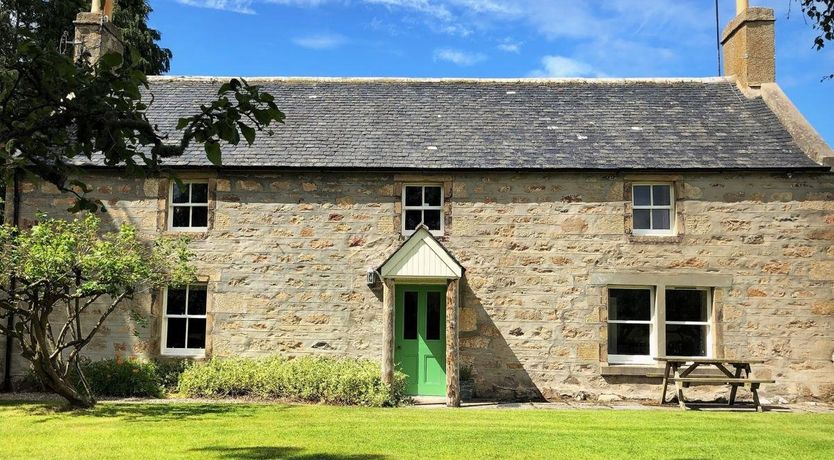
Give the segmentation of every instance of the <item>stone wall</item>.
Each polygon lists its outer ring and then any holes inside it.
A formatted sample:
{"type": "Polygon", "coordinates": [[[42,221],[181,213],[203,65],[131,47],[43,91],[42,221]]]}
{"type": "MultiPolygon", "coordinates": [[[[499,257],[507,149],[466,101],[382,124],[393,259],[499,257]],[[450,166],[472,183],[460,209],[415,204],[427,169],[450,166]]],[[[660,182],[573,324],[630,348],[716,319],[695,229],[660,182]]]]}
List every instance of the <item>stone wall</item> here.
{"type": "MultiPolygon", "coordinates": [[[[215,356],[243,356],[321,354],[382,359],[382,292],[365,286],[365,270],[379,264],[400,245],[400,190],[405,182],[443,182],[446,192],[446,235],[440,239],[468,270],[461,288],[461,362],[472,367],[478,395],[489,397],[556,397],[577,392],[653,398],[659,394],[657,370],[606,366],[607,287],[592,280],[606,274],[680,274],[689,277],[720,275],[729,280],[726,287],[715,288],[716,354],[765,358],[768,364],[753,368],[759,376],[776,378],[778,384],[764,387],[763,394],[788,398],[834,398],[834,175],[749,173],[657,176],[611,174],[503,173],[425,175],[378,173],[223,173],[211,176],[212,229],[192,237],[198,270],[210,287],[208,354],[215,356]],[[630,236],[629,183],[649,179],[675,181],[680,234],[670,239],[630,236]]],[[[110,222],[132,222],[149,239],[165,234],[167,181],[158,179],[122,179],[98,173],[87,178],[106,205],[110,222]]],[[[93,358],[159,354],[160,294],[148,293],[130,306],[152,318],[147,328],[130,324],[127,311],[114,318],[89,352],[93,358]]],[[[24,183],[24,222],[31,223],[38,209],[58,216],[71,200],[48,185],[24,183]]]]}

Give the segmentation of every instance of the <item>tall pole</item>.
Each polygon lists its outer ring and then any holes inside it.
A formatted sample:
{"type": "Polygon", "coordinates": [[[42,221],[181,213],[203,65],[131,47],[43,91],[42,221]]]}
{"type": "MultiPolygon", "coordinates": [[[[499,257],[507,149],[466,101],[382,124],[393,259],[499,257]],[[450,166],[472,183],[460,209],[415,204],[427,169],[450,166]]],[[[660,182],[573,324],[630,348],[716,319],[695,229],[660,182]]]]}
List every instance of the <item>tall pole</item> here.
{"type": "Polygon", "coordinates": [[[717,75],[720,76],[722,75],[722,58],[721,54],[720,33],[719,3],[719,0],[715,0],[715,22],[716,38],[717,60],[717,64],[718,70],[717,75]]]}

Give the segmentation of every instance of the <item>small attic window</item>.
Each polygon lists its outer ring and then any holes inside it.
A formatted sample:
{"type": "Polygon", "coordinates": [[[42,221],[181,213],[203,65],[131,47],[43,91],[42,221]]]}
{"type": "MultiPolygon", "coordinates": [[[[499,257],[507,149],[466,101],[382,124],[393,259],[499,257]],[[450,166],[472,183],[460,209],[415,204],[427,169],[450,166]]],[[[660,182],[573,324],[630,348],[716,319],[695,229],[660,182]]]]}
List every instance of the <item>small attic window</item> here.
{"type": "Polygon", "coordinates": [[[169,195],[168,228],[174,231],[208,231],[208,181],[184,181],[180,183],[172,182],[169,195]]]}
{"type": "Polygon", "coordinates": [[[443,235],[443,186],[434,184],[413,184],[404,186],[403,195],[402,233],[407,236],[412,234],[421,225],[425,225],[433,235],[438,236],[443,235]]]}
{"type": "Polygon", "coordinates": [[[654,183],[652,184],[634,184],[632,190],[633,220],[633,235],[674,235],[675,219],[673,188],[671,183],[654,183]]]}

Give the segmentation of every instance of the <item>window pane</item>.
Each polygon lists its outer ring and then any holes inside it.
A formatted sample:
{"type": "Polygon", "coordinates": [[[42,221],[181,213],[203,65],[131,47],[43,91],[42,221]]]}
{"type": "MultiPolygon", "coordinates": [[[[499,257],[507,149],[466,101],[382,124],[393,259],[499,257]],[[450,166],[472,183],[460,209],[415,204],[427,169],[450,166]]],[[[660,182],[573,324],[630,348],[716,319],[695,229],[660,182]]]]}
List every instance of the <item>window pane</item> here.
{"type": "Polygon", "coordinates": [[[622,355],[650,355],[650,325],[646,324],[608,324],[608,353],[622,355]]]}
{"type": "Polygon", "coordinates": [[[188,315],[206,315],[206,308],[207,290],[206,286],[191,286],[189,290],[188,307],[188,315]]]}
{"type": "Polygon", "coordinates": [[[413,230],[417,228],[420,224],[422,220],[422,211],[418,210],[407,210],[405,216],[406,221],[405,226],[406,230],[413,230]]]}
{"type": "Polygon", "coordinates": [[[173,186],[172,203],[188,203],[189,199],[189,184],[183,184],[181,186],[174,182],[173,186]]]}
{"type": "Polygon", "coordinates": [[[208,184],[191,184],[191,203],[208,203],[208,184]]]}
{"type": "Polygon", "coordinates": [[[202,318],[189,318],[187,348],[196,349],[201,349],[205,348],[206,326],[206,319],[202,318]]]}
{"type": "Polygon", "coordinates": [[[405,195],[405,202],[406,206],[421,206],[423,202],[422,191],[422,187],[408,186],[407,185],[405,195]]]}
{"type": "Polygon", "coordinates": [[[633,186],[633,204],[639,206],[646,206],[651,205],[651,186],[633,186]]]}
{"type": "Polygon", "coordinates": [[[670,211],[666,209],[661,209],[659,210],[655,209],[651,211],[652,213],[652,228],[658,230],[667,230],[671,228],[670,223],[670,211]]]}
{"type": "Polygon", "coordinates": [[[701,290],[666,289],[666,320],[675,322],[678,321],[696,321],[704,322],[708,321],[708,291],[701,290]]]}
{"type": "Polygon", "coordinates": [[[653,186],[652,185],[653,203],[654,206],[666,206],[670,205],[670,201],[671,193],[670,194],[671,187],[668,185],[657,185],[653,186]]]}
{"type": "Polygon", "coordinates": [[[429,206],[441,206],[441,187],[425,187],[425,204],[429,206]]]}
{"type": "Polygon", "coordinates": [[[189,227],[189,207],[173,207],[173,212],[172,227],[189,227]]]}
{"type": "Polygon", "coordinates": [[[424,218],[424,222],[427,227],[431,230],[440,230],[441,226],[440,222],[441,216],[441,210],[426,210],[423,212],[424,218]]]}
{"type": "Polygon", "coordinates": [[[666,325],[666,354],[669,356],[707,356],[707,326],[673,325],[666,325]]]}
{"type": "Polygon", "coordinates": [[[442,327],[440,319],[441,315],[441,303],[440,299],[441,293],[437,292],[427,292],[427,309],[426,316],[427,320],[426,325],[426,340],[439,340],[441,336],[441,327],[442,327]]]}
{"type": "Polygon", "coordinates": [[[185,348],[186,332],[186,318],[169,318],[167,321],[167,329],[166,344],[167,348],[185,348]]]}
{"type": "Polygon", "coordinates": [[[185,288],[181,289],[169,288],[167,294],[167,314],[172,315],[176,315],[185,314],[186,292],[185,288]]]}
{"type": "Polygon", "coordinates": [[[609,303],[608,307],[609,315],[609,320],[626,320],[649,321],[651,318],[651,291],[648,289],[615,289],[609,289],[609,303]]]}
{"type": "Polygon", "coordinates": [[[404,292],[404,305],[403,322],[404,326],[403,333],[403,338],[406,339],[412,340],[417,338],[418,308],[418,292],[404,292]]]}
{"type": "Polygon", "coordinates": [[[635,209],[633,213],[633,221],[634,229],[651,229],[650,218],[650,210],[646,209],[635,209]]]}
{"type": "Polygon", "coordinates": [[[208,208],[204,206],[196,206],[191,208],[192,210],[192,214],[191,227],[207,227],[207,212],[208,208]]]}

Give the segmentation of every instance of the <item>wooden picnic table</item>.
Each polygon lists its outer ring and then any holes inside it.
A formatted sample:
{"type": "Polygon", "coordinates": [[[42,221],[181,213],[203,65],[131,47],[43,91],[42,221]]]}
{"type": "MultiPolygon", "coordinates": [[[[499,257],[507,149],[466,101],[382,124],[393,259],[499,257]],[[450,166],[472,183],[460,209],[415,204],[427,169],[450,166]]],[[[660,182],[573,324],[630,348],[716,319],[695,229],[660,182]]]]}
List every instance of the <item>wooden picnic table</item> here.
{"type": "Polygon", "coordinates": [[[731,407],[735,402],[738,387],[748,388],[752,393],[755,407],[760,413],[762,409],[758,395],[758,387],[764,383],[775,383],[775,380],[757,379],[752,376],[751,364],[760,364],[766,361],[762,359],[727,358],[684,357],[678,356],[659,356],[653,359],[661,362],[665,362],[665,366],[660,404],[664,404],[667,388],[670,381],[675,384],[678,403],[682,409],[686,409],[683,389],[693,385],[729,385],[731,389],[728,403],[731,407]],[[723,376],[714,376],[710,375],[702,376],[691,374],[700,366],[713,366],[722,372],[723,376]],[[727,366],[733,367],[732,372],[727,366]]]}

